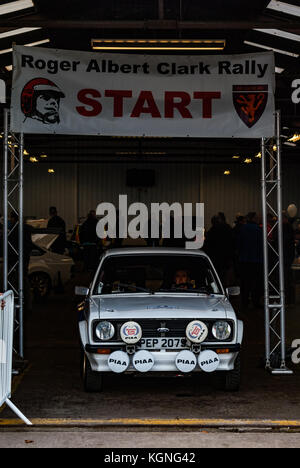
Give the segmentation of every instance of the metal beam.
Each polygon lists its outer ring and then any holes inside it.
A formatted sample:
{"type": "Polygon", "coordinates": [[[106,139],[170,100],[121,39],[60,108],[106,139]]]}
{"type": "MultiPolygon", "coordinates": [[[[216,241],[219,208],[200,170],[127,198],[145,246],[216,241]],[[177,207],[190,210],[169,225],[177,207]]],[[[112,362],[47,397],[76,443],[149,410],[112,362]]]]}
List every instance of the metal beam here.
{"type": "Polygon", "coordinates": [[[261,186],[262,190],[263,234],[264,266],[265,332],[265,358],[266,368],[276,375],[285,374],[293,374],[286,366],[286,345],[285,322],[286,318],[285,307],[284,257],[283,248],[282,200],[282,181],[281,176],[282,172],[281,161],[281,118],[280,111],[276,111],[276,140],[272,139],[262,139],[261,146],[262,162],[261,160],[262,178],[261,186]],[[273,240],[268,232],[267,219],[268,212],[276,217],[277,221],[273,228],[273,240]]]}
{"type": "Polygon", "coordinates": [[[164,19],[164,0],[158,0],[158,5],[159,19],[162,20],[164,19]]]}
{"type": "Polygon", "coordinates": [[[3,179],[3,211],[4,215],[3,238],[3,285],[4,291],[11,290],[14,292],[15,300],[15,316],[14,325],[15,338],[18,331],[18,339],[14,346],[15,352],[22,358],[24,357],[23,326],[23,305],[24,300],[23,293],[23,193],[23,163],[24,141],[23,135],[16,135],[9,131],[9,121],[10,114],[8,109],[4,109],[3,179]],[[14,212],[18,219],[14,226],[10,228],[8,224],[8,219],[10,212],[14,212]],[[18,235],[18,239],[17,246],[13,236],[17,229],[18,235]]]}
{"type": "Polygon", "coordinates": [[[157,20],[133,21],[113,21],[91,20],[53,20],[42,17],[30,16],[12,19],[1,20],[0,32],[4,32],[10,29],[25,27],[40,27],[50,29],[85,29],[89,30],[93,29],[108,30],[106,29],[121,30],[130,29],[153,30],[220,30],[224,31],[229,30],[247,30],[255,28],[264,29],[283,29],[286,31],[300,32],[300,21],[280,21],[272,19],[225,21],[187,21],[165,20],[161,19],[157,20]]]}

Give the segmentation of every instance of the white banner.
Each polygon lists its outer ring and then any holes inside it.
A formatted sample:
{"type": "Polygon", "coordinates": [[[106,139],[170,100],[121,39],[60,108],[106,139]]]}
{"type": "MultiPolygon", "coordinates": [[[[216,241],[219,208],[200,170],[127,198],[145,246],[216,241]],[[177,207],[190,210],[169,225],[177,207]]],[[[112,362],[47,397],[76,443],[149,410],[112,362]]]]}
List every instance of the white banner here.
{"type": "Polygon", "coordinates": [[[226,137],[253,138],[270,137],[274,135],[274,110],[275,69],[273,52],[248,55],[222,56],[183,56],[131,55],[81,52],[14,46],[14,66],[11,108],[11,131],[25,133],[132,136],[205,137],[226,137]]]}

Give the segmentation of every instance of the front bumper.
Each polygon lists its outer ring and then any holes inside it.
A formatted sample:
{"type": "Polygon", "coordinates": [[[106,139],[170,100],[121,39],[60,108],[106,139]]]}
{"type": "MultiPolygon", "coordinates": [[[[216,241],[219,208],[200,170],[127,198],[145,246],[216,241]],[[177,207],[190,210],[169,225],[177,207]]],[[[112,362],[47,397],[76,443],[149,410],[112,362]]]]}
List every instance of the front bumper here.
{"type": "MultiPolygon", "coordinates": [[[[179,372],[176,366],[175,361],[177,355],[179,351],[151,351],[155,362],[150,372],[158,372],[163,373],[174,372],[178,373],[179,372]]],[[[105,373],[112,373],[112,372],[108,365],[109,354],[97,354],[97,346],[86,345],[85,350],[93,371],[105,373]]],[[[217,371],[229,371],[234,369],[234,364],[240,350],[240,344],[230,345],[225,347],[230,351],[224,354],[218,353],[220,361],[217,371]]],[[[138,373],[131,363],[125,373],[127,374],[138,373]]],[[[202,350],[207,349],[216,351],[216,349],[222,349],[222,346],[209,346],[203,347],[202,350]]],[[[198,365],[193,372],[203,372],[198,365]]]]}

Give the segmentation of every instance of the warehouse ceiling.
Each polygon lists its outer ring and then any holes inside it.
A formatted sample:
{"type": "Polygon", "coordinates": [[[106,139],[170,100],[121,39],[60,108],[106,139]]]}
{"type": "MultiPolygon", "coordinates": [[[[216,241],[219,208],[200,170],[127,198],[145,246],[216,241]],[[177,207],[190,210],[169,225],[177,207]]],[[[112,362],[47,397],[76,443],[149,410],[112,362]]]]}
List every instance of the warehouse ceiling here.
{"type": "MultiPolygon", "coordinates": [[[[289,0],[284,2],[272,0],[252,0],[248,2],[236,0],[124,0],[58,0],[1,0],[0,9],[0,77],[11,86],[12,44],[26,45],[74,50],[91,51],[91,38],[100,38],[187,39],[226,39],[226,45],[223,54],[250,53],[262,52],[268,49],[274,50],[276,69],[276,108],[281,109],[284,131],[289,137],[294,133],[300,133],[300,105],[292,104],[291,97],[293,80],[300,77],[300,7],[299,0],[289,0]]],[[[91,158],[101,156],[136,157],[162,155],[182,156],[183,151],[192,157],[198,154],[205,156],[224,154],[229,158],[237,147],[251,154],[257,150],[257,142],[235,141],[201,140],[201,144],[196,140],[191,140],[188,146],[183,141],[167,142],[156,139],[143,140],[103,139],[89,138],[77,140],[72,137],[55,137],[49,146],[49,137],[30,137],[28,144],[35,151],[52,151],[56,157],[78,157],[84,152],[91,158]]],[[[294,160],[299,151],[300,143],[293,147],[285,147],[287,154],[294,160]]],[[[212,54],[212,51],[200,51],[201,55],[212,54]]]]}

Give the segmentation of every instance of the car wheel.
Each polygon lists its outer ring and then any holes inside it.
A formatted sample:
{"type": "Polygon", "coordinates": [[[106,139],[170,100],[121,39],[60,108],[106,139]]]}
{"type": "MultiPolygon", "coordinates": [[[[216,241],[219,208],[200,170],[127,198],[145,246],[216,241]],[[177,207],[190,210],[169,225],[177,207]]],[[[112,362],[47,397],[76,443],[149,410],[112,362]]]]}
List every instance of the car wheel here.
{"type": "Polygon", "coordinates": [[[84,390],[87,392],[101,392],[103,388],[103,379],[102,375],[98,372],[96,372],[92,371],[91,366],[87,357],[85,353],[83,353],[82,364],[81,374],[83,379],[84,390]]]}
{"type": "Polygon", "coordinates": [[[35,300],[42,300],[46,298],[49,294],[51,290],[51,280],[49,276],[45,273],[43,272],[35,272],[37,273],[32,273],[29,277],[30,287],[32,291],[35,300]]]}
{"type": "Polygon", "coordinates": [[[221,371],[216,374],[216,380],[217,388],[220,390],[231,392],[238,391],[240,387],[241,377],[241,363],[240,356],[237,356],[236,361],[235,359],[234,369],[230,371],[226,372],[221,372],[221,371]]]}

